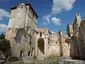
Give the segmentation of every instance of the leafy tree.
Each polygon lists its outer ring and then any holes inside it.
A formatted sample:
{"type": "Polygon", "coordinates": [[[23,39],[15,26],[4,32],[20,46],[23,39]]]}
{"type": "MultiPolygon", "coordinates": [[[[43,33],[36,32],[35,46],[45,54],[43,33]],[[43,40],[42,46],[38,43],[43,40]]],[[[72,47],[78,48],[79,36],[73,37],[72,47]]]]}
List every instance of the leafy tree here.
{"type": "Polygon", "coordinates": [[[0,51],[2,51],[6,58],[7,57],[11,54],[11,49],[10,42],[9,41],[5,39],[5,35],[2,33],[0,36],[0,51]]]}
{"type": "Polygon", "coordinates": [[[5,40],[1,40],[0,43],[0,50],[2,50],[4,52],[10,49],[10,44],[8,40],[4,39],[5,40]]]}
{"type": "Polygon", "coordinates": [[[5,39],[5,35],[2,33],[0,36],[0,40],[5,39]]]}

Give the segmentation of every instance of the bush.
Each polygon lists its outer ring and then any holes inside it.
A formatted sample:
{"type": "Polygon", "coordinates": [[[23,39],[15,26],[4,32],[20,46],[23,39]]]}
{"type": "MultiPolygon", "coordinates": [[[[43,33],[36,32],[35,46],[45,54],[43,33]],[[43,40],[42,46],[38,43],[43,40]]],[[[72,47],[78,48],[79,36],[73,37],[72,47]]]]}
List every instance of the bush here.
{"type": "Polygon", "coordinates": [[[9,56],[8,61],[13,62],[14,61],[18,61],[18,58],[16,57],[10,57],[9,56]]]}
{"type": "Polygon", "coordinates": [[[0,52],[1,50],[4,55],[6,59],[7,58],[8,58],[9,55],[10,57],[11,53],[11,49],[10,42],[8,40],[4,39],[2,40],[0,40],[0,52]]]}

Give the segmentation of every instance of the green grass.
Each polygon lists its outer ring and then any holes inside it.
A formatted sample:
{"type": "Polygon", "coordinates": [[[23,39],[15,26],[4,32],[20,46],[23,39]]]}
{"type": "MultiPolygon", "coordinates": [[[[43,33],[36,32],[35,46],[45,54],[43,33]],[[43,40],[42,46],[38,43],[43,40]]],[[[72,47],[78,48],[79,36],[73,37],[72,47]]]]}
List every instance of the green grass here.
{"type": "MultiPolygon", "coordinates": [[[[60,57],[53,57],[55,58],[51,57],[49,58],[47,58],[42,61],[37,61],[39,60],[34,61],[34,63],[35,64],[59,64],[60,57]]],[[[20,61],[9,62],[9,61],[4,64],[24,64],[24,62],[20,61]]],[[[33,64],[33,63],[25,63],[28,64],[33,64]]]]}
{"type": "Polygon", "coordinates": [[[59,64],[59,61],[61,57],[57,56],[54,55],[53,57],[53,55],[49,57],[44,60],[45,63],[43,64],[59,64]]]}
{"type": "Polygon", "coordinates": [[[54,62],[46,63],[49,64],[60,64],[56,61],[52,61],[54,62]]]}
{"type": "MultiPolygon", "coordinates": [[[[51,61],[49,62],[48,60],[47,62],[37,63],[33,63],[36,64],[59,64],[58,61],[51,61]]],[[[5,62],[5,64],[24,64],[24,62],[18,61],[14,61],[16,62],[5,62]]],[[[25,63],[27,64],[34,64],[32,63],[25,63]]]]}
{"type": "Polygon", "coordinates": [[[10,61],[4,63],[7,64],[24,64],[24,63],[20,61],[8,62],[10,61]]]}
{"type": "Polygon", "coordinates": [[[60,64],[58,62],[60,61],[56,60],[49,60],[47,61],[46,61],[42,64],[60,64]]]}

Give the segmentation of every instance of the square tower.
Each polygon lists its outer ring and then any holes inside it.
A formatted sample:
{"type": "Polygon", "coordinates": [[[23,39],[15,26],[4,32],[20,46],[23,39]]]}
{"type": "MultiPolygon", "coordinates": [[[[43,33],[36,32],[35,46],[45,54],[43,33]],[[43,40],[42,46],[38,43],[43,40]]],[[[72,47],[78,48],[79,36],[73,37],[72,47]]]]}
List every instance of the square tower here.
{"type": "Polygon", "coordinates": [[[9,19],[8,27],[6,32],[6,39],[8,39],[9,40],[11,38],[12,35],[11,36],[9,32],[13,33],[13,31],[12,31],[13,28],[16,28],[16,29],[24,29],[25,31],[29,32],[29,30],[31,29],[31,30],[35,28],[37,28],[37,19],[38,19],[38,16],[30,4],[24,4],[24,3],[19,4],[18,6],[15,6],[15,7],[11,8],[11,14],[10,14],[10,19],[9,19]],[[31,28],[29,29],[29,28],[31,28]]]}

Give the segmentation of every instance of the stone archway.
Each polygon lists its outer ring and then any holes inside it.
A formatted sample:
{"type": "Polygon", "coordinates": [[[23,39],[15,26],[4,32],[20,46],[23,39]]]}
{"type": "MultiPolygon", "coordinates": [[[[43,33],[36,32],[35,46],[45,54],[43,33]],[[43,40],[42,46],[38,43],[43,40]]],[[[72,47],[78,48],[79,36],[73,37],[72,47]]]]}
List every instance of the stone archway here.
{"type": "Polygon", "coordinates": [[[44,55],[44,39],[43,38],[39,38],[38,41],[38,47],[41,53],[42,52],[44,55]]]}
{"type": "Polygon", "coordinates": [[[20,53],[20,57],[23,57],[23,50],[21,50],[20,53]]]}

